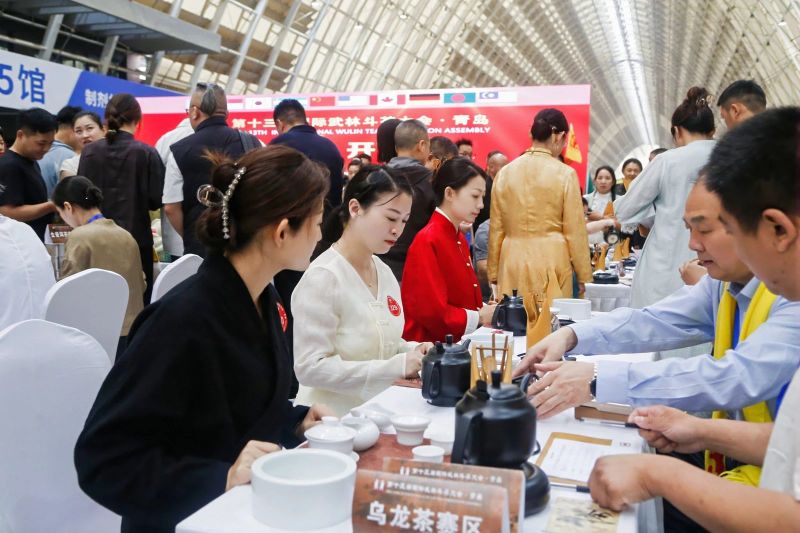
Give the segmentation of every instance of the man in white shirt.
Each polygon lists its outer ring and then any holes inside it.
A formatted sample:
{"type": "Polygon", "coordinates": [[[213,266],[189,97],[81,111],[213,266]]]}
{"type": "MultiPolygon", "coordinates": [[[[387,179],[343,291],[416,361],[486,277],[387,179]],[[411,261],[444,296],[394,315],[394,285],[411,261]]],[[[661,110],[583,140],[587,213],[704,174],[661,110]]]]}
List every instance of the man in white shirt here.
{"type": "MultiPolygon", "coordinates": [[[[800,522],[800,428],[796,420],[800,402],[800,375],[798,371],[789,387],[774,425],[723,419],[702,420],[661,406],[635,410],[629,419],[641,427],[640,433],[655,447],[664,452],[677,451],[685,453],[709,448],[753,465],[764,462],[759,488],[724,480],[666,455],[609,456],[597,461],[589,483],[593,498],[603,506],[615,509],[654,497],[663,497],[705,528],[723,531],[796,531],[800,522]]],[[[724,208],[720,218],[734,238],[738,256],[771,291],[793,301],[800,300],[800,210],[797,149],[800,138],[800,107],[788,107],[764,112],[740,125],[725,136],[712,153],[707,169],[709,189],[719,197],[724,208]]]]}
{"type": "Polygon", "coordinates": [[[0,279],[0,331],[17,322],[44,317],[44,302],[46,293],[55,284],[53,265],[45,247],[30,226],[1,215],[0,216],[0,279]]]}
{"type": "MultiPolygon", "coordinates": [[[[194,133],[188,116],[180,122],[175,129],[165,133],[156,143],[155,147],[168,172],[174,173],[178,167],[168,165],[168,160],[170,157],[170,146],[194,133]]],[[[164,206],[161,209],[161,224],[163,248],[174,259],[182,256],[184,252],[182,237],[173,227],[167,215],[164,206]]],[[[167,190],[167,180],[174,180],[174,175],[170,174],[168,178],[165,178],[165,190],[167,190]]],[[[182,175],[178,177],[182,181],[182,175]]]]}

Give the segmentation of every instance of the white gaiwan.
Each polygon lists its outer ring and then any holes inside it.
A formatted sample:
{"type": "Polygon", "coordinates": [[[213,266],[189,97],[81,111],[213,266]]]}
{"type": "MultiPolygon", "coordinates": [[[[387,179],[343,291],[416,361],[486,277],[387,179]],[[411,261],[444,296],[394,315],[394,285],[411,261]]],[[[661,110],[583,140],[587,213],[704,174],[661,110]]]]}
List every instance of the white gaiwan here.
{"type": "Polygon", "coordinates": [[[333,527],[350,519],[351,515],[356,473],[356,463],[350,456],[328,450],[300,448],[263,455],[252,464],[252,486],[253,490],[252,509],[255,518],[269,527],[282,531],[305,531],[333,527]]]}
{"type": "Polygon", "coordinates": [[[304,434],[310,448],[324,449],[338,452],[349,456],[353,450],[356,433],[354,429],[344,426],[337,417],[329,416],[322,417],[322,423],[318,424],[307,430],[304,434]]]}
{"type": "Polygon", "coordinates": [[[357,408],[351,409],[350,414],[356,418],[365,418],[370,420],[375,423],[381,432],[383,432],[391,428],[390,414],[368,407],[363,407],[361,408],[357,408]]]}
{"type": "Polygon", "coordinates": [[[342,424],[346,427],[353,429],[356,433],[354,440],[353,447],[354,451],[363,451],[375,445],[380,435],[379,427],[374,422],[367,418],[346,418],[342,420],[342,424]]]}

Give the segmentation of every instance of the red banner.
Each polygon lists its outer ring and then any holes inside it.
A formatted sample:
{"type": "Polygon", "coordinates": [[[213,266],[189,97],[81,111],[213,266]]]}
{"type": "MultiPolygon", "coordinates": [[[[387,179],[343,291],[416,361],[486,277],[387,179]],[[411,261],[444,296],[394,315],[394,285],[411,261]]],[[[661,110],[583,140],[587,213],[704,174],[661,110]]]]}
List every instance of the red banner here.
{"type": "MultiPolygon", "coordinates": [[[[376,155],[376,132],[380,123],[390,118],[415,118],[425,123],[431,137],[441,135],[455,141],[463,137],[472,141],[475,161],[484,168],[488,153],[497,149],[513,160],[530,146],[530,128],[536,113],[543,108],[555,107],[564,112],[572,127],[571,151],[566,162],[574,167],[584,188],[589,138],[589,86],[565,86],[561,87],[534,87],[506,89],[472,89],[379,93],[366,93],[254,97],[229,96],[229,124],[258,136],[265,144],[278,135],[272,117],[272,108],[282,98],[296,98],[305,106],[309,124],[317,129],[318,133],[332,140],[341,152],[346,164],[360,152],[376,155]]],[[[160,136],[174,128],[185,116],[186,98],[140,98],[145,116],[138,137],[145,142],[154,145],[160,136]]]]}

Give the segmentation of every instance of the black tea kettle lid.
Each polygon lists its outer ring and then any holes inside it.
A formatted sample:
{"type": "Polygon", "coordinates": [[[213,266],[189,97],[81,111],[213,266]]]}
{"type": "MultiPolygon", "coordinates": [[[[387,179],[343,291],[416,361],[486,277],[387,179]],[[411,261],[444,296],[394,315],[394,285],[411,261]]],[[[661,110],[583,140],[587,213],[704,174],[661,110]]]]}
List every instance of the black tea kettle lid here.
{"type": "Polygon", "coordinates": [[[499,370],[495,370],[491,372],[491,385],[487,391],[491,401],[527,400],[526,395],[519,386],[506,384],[502,384],[502,372],[499,370]]]}
{"type": "Polygon", "coordinates": [[[470,356],[468,347],[471,339],[467,339],[463,344],[454,342],[454,337],[451,333],[445,336],[445,342],[435,341],[433,347],[427,354],[433,358],[438,359],[449,358],[455,358],[459,359],[464,358],[469,358],[470,356]]]}

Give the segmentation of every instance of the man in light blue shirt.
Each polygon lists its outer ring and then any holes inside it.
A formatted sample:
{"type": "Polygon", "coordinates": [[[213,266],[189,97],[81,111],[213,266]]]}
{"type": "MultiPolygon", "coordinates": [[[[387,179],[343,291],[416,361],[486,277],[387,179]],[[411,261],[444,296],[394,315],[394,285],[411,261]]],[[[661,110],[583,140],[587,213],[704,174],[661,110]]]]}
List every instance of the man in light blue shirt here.
{"type": "Polygon", "coordinates": [[[710,272],[697,285],[685,287],[657,303],[643,309],[618,309],[608,314],[563,328],[532,347],[515,373],[519,374],[535,369],[549,373],[529,388],[539,418],[546,418],[566,409],[590,401],[593,380],[597,402],[623,403],[637,406],[661,404],[692,411],[735,410],[767,400],[771,413],[775,415],[775,401],[800,364],[800,303],[777,297],[766,321],[745,340],[716,361],[710,354],[684,359],[670,359],[652,362],[630,363],[615,361],[557,363],[565,353],[600,354],[644,352],[680,348],[708,342],[714,339],[718,307],[726,282],[730,282],[729,291],[736,301],[742,319],[760,282],[736,255],[732,240],[719,220],[721,203],[700,180],[687,199],[684,219],[691,232],[690,247],[697,252],[700,262],[710,272]]]}
{"type": "Polygon", "coordinates": [[[76,153],[75,149],[78,144],[74,134],[73,125],[74,117],[83,110],[76,106],[64,106],[56,116],[58,127],[53,143],[50,149],[38,163],[47,189],[47,195],[49,199],[59,179],[59,174],[62,163],[67,159],[74,157],[76,153]]]}

